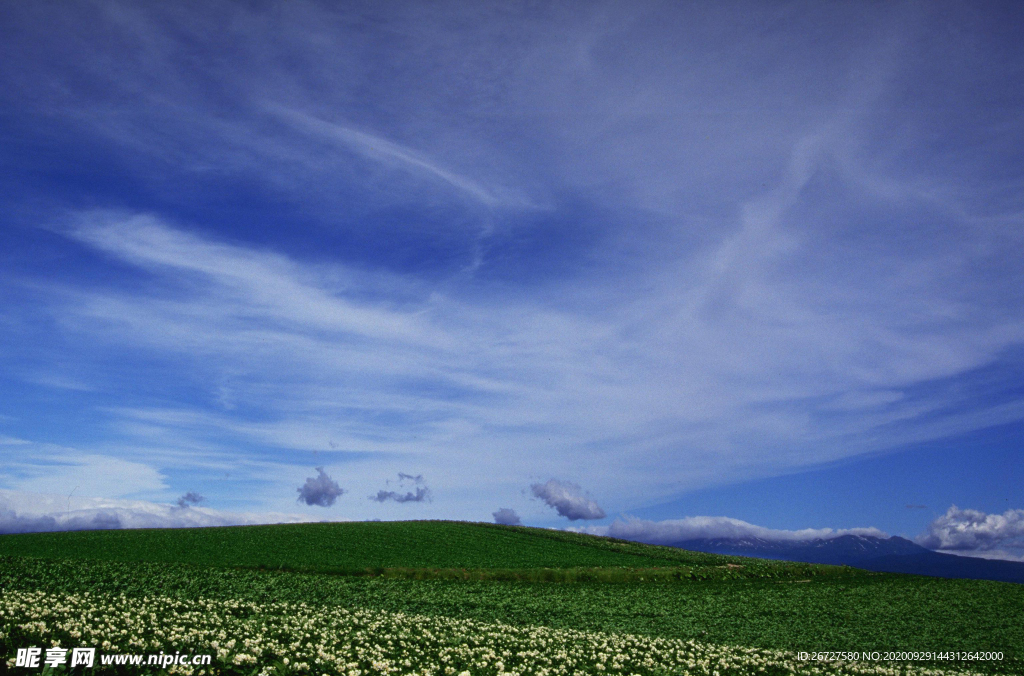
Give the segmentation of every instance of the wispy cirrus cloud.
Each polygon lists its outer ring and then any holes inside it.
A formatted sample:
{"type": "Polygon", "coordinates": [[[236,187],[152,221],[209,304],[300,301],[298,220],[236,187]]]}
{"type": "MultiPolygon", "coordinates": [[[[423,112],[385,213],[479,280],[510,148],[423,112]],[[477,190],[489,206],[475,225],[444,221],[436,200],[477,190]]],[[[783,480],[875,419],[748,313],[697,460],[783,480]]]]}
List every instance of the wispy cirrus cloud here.
{"type": "MultiPolygon", "coordinates": [[[[553,431],[565,448],[588,448],[593,457],[626,464],[616,479],[661,495],[677,478],[655,487],[645,475],[674,453],[674,477],[742,477],[774,467],[797,466],[1014,418],[1023,413],[1015,402],[978,406],[936,418],[933,414],[965,400],[962,390],[915,392],[916,384],[961,373],[987,362],[1013,333],[987,339],[987,329],[958,327],[950,333],[905,335],[868,314],[816,313],[814,306],[771,295],[763,305],[752,304],[751,287],[725,285],[721,266],[739,266],[735,251],[756,245],[722,244],[729,253],[710,258],[708,277],[675,303],[659,309],[651,299],[621,301],[596,314],[579,307],[543,308],[520,301],[497,310],[440,294],[413,280],[389,282],[390,274],[358,283],[367,273],[307,266],[283,256],[190,233],[151,216],[96,211],[78,219],[73,238],[146,273],[159,282],[160,294],[108,288],[56,290],[48,301],[60,323],[108,350],[130,337],[133,346],[198,370],[212,392],[211,403],[170,410],[110,408],[111,421],[128,435],[167,432],[198,440],[220,437],[257,441],[279,449],[421,454],[439,467],[474,467],[484,476],[494,459],[474,452],[498,439],[536,449],[514,461],[522,474],[573,471],[570,457],[546,452],[553,431]],[[219,405],[227,390],[244,409],[266,411],[259,419],[219,405]],[[676,448],[696,449],[679,457],[676,448]]],[[[595,473],[585,481],[602,487],[611,477],[595,473]]]]}
{"type": "Polygon", "coordinates": [[[413,458],[432,477],[451,477],[466,490],[433,482],[439,515],[488,514],[499,497],[542,476],[575,476],[614,511],[704,485],[763,476],[1024,419],[1017,383],[1024,332],[1022,304],[1019,100],[1005,86],[1015,69],[1014,33],[996,35],[985,9],[963,8],[964,42],[941,40],[944,5],[893,5],[868,11],[839,6],[686,7],[663,4],[489,7],[389,5],[363,10],[298,1],[281,13],[214,1],[199,11],[124,2],[75,5],[56,16],[27,2],[7,10],[11,36],[0,48],[0,96],[11,112],[11,166],[25,167],[12,194],[54,209],[9,209],[25,225],[0,282],[5,372],[19,374],[18,387],[52,393],[89,423],[78,452],[143,464],[137,485],[178,495],[189,487],[158,478],[175,462],[207,463],[211,453],[270,475],[293,471],[272,489],[288,504],[317,452],[351,460],[351,490],[367,494],[413,458]],[[81,166],[78,180],[53,179],[52,166],[81,166]]]}
{"type": "MultiPolygon", "coordinates": [[[[270,112],[317,136],[342,145],[372,160],[404,169],[443,183],[486,207],[495,207],[508,202],[472,179],[455,173],[417,152],[381,137],[343,125],[321,120],[299,111],[274,105],[267,108],[270,112]]],[[[517,204],[511,201],[508,206],[517,204]]]]}
{"type": "Polygon", "coordinates": [[[102,454],[48,444],[29,443],[14,446],[6,455],[4,465],[0,472],[0,483],[7,488],[27,492],[69,494],[75,492],[86,496],[115,498],[162,491],[167,488],[166,477],[160,470],[147,462],[141,462],[109,454],[102,454]]]}

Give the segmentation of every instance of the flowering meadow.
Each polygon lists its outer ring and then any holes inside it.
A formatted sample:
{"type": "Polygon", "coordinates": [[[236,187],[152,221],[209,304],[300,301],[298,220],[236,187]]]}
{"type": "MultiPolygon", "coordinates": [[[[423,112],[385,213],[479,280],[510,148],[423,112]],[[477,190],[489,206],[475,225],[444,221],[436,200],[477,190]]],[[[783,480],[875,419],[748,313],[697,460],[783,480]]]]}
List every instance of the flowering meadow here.
{"type": "MultiPolygon", "coordinates": [[[[139,598],[106,594],[57,594],[40,591],[6,591],[0,595],[0,645],[9,657],[22,646],[97,647],[102,653],[170,653],[215,654],[212,667],[169,666],[165,673],[258,675],[299,674],[350,676],[402,675],[407,676],[554,676],[584,674],[663,675],[822,674],[936,675],[968,672],[939,670],[899,664],[863,662],[800,663],[792,652],[711,645],[683,640],[508,624],[298,603],[255,603],[242,601],[156,597],[139,598]]],[[[5,666],[15,670],[13,656],[5,666]]]]}
{"type": "Polygon", "coordinates": [[[892,575],[827,566],[735,559],[567,533],[455,523],[397,524],[308,524],[304,526],[0,535],[0,673],[50,675],[38,667],[20,667],[39,656],[55,662],[64,649],[96,649],[96,670],[73,667],[69,673],[278,675],[349,676],[650,675],[715,674],[1024,674],[1024,585],[892,575]],[[803,651],[909,651],[911,662],[800,660],[803,651]],[[209,655],[212,664],[162,660],[209,655]],[[959,658],[965,652],[1002,655],[1002,659],[959,658]],[[129,655],[146,661],[135,661],[109,662],[129,655]],[[146,664],[155,655],[165,670],[146,664]]]}

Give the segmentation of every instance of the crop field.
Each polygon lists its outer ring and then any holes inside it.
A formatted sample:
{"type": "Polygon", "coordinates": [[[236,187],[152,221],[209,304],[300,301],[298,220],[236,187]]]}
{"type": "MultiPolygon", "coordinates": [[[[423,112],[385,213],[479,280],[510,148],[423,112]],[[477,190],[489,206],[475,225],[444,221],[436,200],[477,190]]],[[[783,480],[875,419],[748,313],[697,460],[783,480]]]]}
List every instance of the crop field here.
{"type": "MultiPolygon", "coordinates": [[[[36,645],[95,646],[108,653],[210,653],[215,667],[168,666],[167,673],[410,675],[420,676],[601,674],[827,674],[1024,673],[1020,659],[1024,645],[1024,585],[877,574],[848,569],[722,557],[562,533],[471,524],[413,523],[333,524],[169,531],[119,531],[0,536],[0,645],[13,673],[33,673],[12,665],[16,648],[36,645]],[[943,660],[802,662],[795,656],[802,651],[1002,652],[1002,661],[943,660]],[[376,558],[358,559],[373,546],[366,541],[390,543],[376,558]],[[334,559],[316,547],[347,552],[334,559]],[[443,552],[454,543],[475,551],[443,552]],[[154,542],[169,544],[164,552],[153,552],[154,542]]],[[[110,673],[159,673],[144,667],[110,666],[110,673]]]]}
{"type": "Polygon", "coordinates": [[[212,528],[119,530],[29,534],[0,537],[0,553],[48,558],[75,558],[198,564],[202,565],[280,569],[353,574],[376,569],[524,569],[709,567],[744,564],[756,574],[785,574],[791,566],[783,563],[727,557],[556,531],[465,522],[411,522],[329,523],[212,528]]]}

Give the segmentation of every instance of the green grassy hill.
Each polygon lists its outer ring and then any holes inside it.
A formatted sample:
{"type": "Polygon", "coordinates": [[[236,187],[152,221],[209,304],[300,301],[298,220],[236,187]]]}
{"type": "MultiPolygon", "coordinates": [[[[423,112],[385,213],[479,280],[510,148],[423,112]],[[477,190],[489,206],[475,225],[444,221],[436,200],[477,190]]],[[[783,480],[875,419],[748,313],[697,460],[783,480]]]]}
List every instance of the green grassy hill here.
{"type": "Polygon", "coordinates": [[[213,528],[118,530],[0,535],[0,555],[192,564],[208,566],[279,569],[350,574],[382,569],[427,570],[431,569],[510,570],[569,569],[677,569],[749,577],[807,575],[809,571],[827,571],[830,567],[729,557],[543,529],[460,522],[416,521],[386,522],[318,523],[213,528]]]}
{"type": "MultiPolygon", "coordinates": [[[[791,651],[878,650],[943,651],[1002,651],[1006,660],[995,662],[916,661],[919,666],[998,674],[1024,673],[1024,585],[874,573],[845,568],[712,555],[557,531],[467,523],[422,521],[312,524],[169,530],[121,530],[0,536],[0,600],[17,593],[88,594],[116,609],[125,599],[168,598],[227,603],[294,603],[313,608],[361,608],[375,611],[502,623],[520,627],[542,626],[730,646],[791,651]]],[[[0,641],[13,650],[19,639],[13,633],[0,641]]]]}

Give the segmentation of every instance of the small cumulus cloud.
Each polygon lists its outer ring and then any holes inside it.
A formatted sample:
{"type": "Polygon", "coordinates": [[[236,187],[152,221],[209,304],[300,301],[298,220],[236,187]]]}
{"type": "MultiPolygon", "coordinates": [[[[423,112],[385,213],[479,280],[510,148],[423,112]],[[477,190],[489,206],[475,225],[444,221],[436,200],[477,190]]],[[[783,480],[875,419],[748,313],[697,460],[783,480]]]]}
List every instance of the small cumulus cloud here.
{"type": "Polygon", "coordinates": [[[505,525],[521,525],[521,520],[517,513],[512,509],[503,507],[494,512],[492,515],[496,524],[505,525]]]}
{"type": "Polygon", "coordinates": [[[370,496],[369,499],[382,503],[391,500],[400,503],[430,501],[431,497],[429,488],[423,487],[419,487],[414,491],[410,491],[403,494],[395,491],[387,491],[381,490],[374,496],[370,496]]]}
{"type": "Polygon", "coordinates": [[[667,545],[696,539],[727,539],[756,538],[769,541],[790,542],[835,538],[844,535],[860,535],[886,538],[887,534],[875,528],[833,529],[829,528],[792,530],[772,529],[756,525],[737,519],[721,516],[696,516],[674,520],[652,521],[628,517],[624,519],[618,519],[608,526],[576,529],[587,533],[652,544],[667,545]]]}
{"type": "Polygon", "coordinates": [[[931,549],[959,552],[975,552],[1014,549],[1024,550],[1024,509],[1010,509],[1001,514],[988,514],[979,510],[961,509],[953,504],[944,515],[934,520],[928,527],[925,533],[915,539],[918,544],[931,549]]]}
{"type": "Polygon", "coordinates": [[[533,495],[541,499],[549,506],[555,508],[559,515],[574,521],[582,519],[587,520],[601,519],[606,516],[604,510],[594,501],[586,496],[578,485],[568,482],[563,482],[552,479],[543,484],[532,484],[531,488],[533,495]]]}
{"type": "Polygon", "coordinates": [[[190,491],[179,497],[176,503],[178,507],[184,509],[194,505],[200,504],[201,502],[205,501],[205,497],[198,493],[190,491]]]}
{"type": "Polygon", "coordinates": [[[298,501],[311,506],[316,505],[324,507],[332,506],[336,502],[337,498],[345,492],[325,471],[324,467],[315,467],[318,473],[317,477],[308,477],[304,485],[296,489],[299,493],[298,501]]]}
{"type": "MultiPolygon", "coordinates": [[[[393,501],[398,503],[419,502],[427,502],[431,501],[431,492],[428,486],[422,485],[418,485],[415,489],[404,492],[388,490],[381,490],[375,495],[369,497],[370,500],[382,503],[389,501],[393,501]]],[[[399,485],[409,482],[416,484],[423,484],[424,480],[422,474],[418,475],[413,475],[402,472],[398,472],[399,485]]]]}

